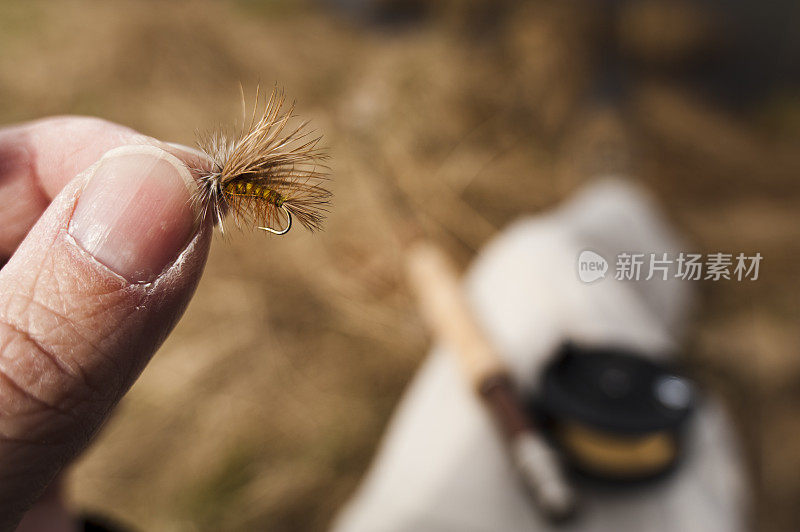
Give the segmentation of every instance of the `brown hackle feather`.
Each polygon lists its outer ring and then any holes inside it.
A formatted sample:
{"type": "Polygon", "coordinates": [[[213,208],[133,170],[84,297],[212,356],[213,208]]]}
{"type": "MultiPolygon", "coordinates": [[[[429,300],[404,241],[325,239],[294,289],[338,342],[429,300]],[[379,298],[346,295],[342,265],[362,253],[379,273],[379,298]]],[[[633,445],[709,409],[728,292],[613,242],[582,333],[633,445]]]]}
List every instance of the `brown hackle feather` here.
{"type": "Polygon", "coordinates": [[[223,230],[223,219],[230,214],[237,226],[266,227],[278,229],[287,223],[284,207],[298,223],[313,231],[320,230],[332,195],[323,185],[327,177],[328,167],[323,164],[327,157],[325,151],[318,146],[322,136],[313,136],[313,131],[307,131],[308,121],[289,128],[295,105],[291,105],[284,112],[285,95],[274,88],[263,106],[263,111],[258,115],[261,105],[260,90],[256,95],[256,102],[248,122],[244,110],[242,124],[232,132],[221,128],[198,136],[198,146],[210,159],[212,168],[199,171],[199,189],[194,199],[203,218],[211,217],[223,230]]]}

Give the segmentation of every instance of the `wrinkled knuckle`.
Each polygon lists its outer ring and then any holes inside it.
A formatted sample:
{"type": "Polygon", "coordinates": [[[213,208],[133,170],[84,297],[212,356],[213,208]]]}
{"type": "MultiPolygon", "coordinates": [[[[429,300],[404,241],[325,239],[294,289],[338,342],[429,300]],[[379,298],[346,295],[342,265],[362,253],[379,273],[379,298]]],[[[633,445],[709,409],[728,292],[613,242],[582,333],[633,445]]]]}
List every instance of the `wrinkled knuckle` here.
{"type": "Polygon", "coordinates": [[[71,411],[58,403],[54,404],[37,396],[35,392],[22,384],[6,368],[0,367],[0,410],[3,414],[0,418],[0,441],[6,442],[13,441],[21,442],[42,441],[42,435],[51,432],[53,428],[67,424],[71,424],[76,420],[76,416],[71,411]]]}
{"type": "MultiPolygon", "coordinates": [[[[92,386],[80,367],[66,361],[57,343],[47,339],[47,334],[33,333],[26,319],[12,319],[0,313],[0,368],[12,367],[19,372],[24,372],[25,379],[13,379],[19,391],[34,399],[48,395],[48,399],[39,399],[41,403],[54,409],[66,411],[85,401],[91,401],[97,394],[97,390],[92,386]],[[31,387],[40,388],[36,392],[31,387]]],[[[7,370],[4,376],[11,378],[7,370]]]]}
{"type": "MultiPolygon", "coordinates": [[[[81,414],[87,398],[69,389],[58,386],[42,389],[36,383],[39,376],[27,374],[14,364],[7,364],[4,358],[0,366],[0,443],[19,445],[58,445],[75,429],[84,425],[81,414]]],[[[37,342],[31,342],[23,335],[4,342],[0,357],[6,357],[8,346],[16,342],[20,349],[24,349],[34,358],[45,356],[37,342]]],[[[3,327],[3,335],[9,331],[3,327]]]]}

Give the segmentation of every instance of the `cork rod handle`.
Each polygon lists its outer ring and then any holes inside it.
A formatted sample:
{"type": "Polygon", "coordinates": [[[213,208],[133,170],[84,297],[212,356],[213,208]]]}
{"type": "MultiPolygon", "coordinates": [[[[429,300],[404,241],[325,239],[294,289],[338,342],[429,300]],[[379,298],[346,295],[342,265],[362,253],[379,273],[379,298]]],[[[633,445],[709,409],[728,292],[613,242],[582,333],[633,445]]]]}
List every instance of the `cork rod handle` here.
{"type": "Polygon", "coordinates": [[[508,373],[502,360],[488,341],[481,328],[474,318],[461,286],[458,272],[452,261],[440,248],[426,241],[417,241],[410,246],[407,255],[407,267],[409,280],[418,299],[423,316],[429,324],[435,335],[452,348],[464,372],[474,387],[479,390],[488,379],[508,373]]]}

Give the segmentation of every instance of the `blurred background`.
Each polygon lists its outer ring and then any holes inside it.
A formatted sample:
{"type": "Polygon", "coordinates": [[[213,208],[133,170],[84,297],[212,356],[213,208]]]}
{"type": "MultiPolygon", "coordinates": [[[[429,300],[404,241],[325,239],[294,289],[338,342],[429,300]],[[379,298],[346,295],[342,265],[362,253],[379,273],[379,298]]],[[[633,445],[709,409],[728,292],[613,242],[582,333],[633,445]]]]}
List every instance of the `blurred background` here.
{"type": "Polygon", "coordinates": [[[800,43],[798,3],[786,0],[771,3],[649,0],[620,2],[408,1],[329,0],[325,1],[111,2],[69,0],[60,2],[0,2],[0,122],[8,124],[56,114],[91,115],[118,122],[160,139],[193,145],[195,132],[240,117],[239,82],[250,95],[258,84],[283,86],[302,117],[311,119],[330,149],[335,201],[324,233],[311,235],[299,230],[282,239],[244,232],[214,241],[205,275],[184,318],[69,477],[72,505],[147,530],[324,530],[362,477],[395,403],[428,348],[429,338],[403,279],[402,251],[380,194],[380,175],[391,174],[435,237],[463,266],[497,230],[516,218],[555,206],[604,166],[623,167],[657,195],[671,221],[699,252],[760,252],[764,258],[758,282],[697,283],[701,301],[682,357],[694,377],[726,400],[743,443],[754,499],[753,527],[763,531],[800,528],[800,349],[797,262],[800,258],[800,43]]]}

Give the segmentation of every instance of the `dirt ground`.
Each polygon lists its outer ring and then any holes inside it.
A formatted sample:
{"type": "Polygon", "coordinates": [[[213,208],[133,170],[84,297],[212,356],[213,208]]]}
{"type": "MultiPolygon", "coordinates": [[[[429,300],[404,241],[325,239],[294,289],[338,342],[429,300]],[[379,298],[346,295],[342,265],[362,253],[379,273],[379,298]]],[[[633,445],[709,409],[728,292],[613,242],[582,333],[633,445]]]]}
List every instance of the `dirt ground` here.
{"type": "MultiPolygon", "coordinates": [[[[11,123],[54,114],[88,114],[119,122],[161,139],[192,144],[195,130],[229,122],[240,114],[239,89],[278,83],[297,103],[298,114],[313,120],[330,148],[335,202],[325,232],[314,236],[297,230],[284,239],[246,232],[215,240],[206,272],[187,313],[92,447],[72,470],[69,481],[74,507],[110,515],[141,530],[321,530],[357,484],[399,395],[426,351],[428,340],[404,283],[391,218],[378,200],[381,174],[390,174],[408,194],[434,234],[464,264],[494,232],[518,216],[551,208],[590,178],[583,156],[598,139],[612,138],[631,147],[633,175],[657,194],[671,219],[698,251],[760,252],[764,258],[759,281],[698,284],[702,302],[684,359],[696,377],[727,400],[742,437],[754,488],[756,529],[777,531],[800,528],[800,351],[797,262],[800,258],[800,93],[795,88],[771,91],[735,108],[676,75],[676,46],[651,45],[638,23],[621,24],[632,61],[646,64],[627,85],[621,112],[610,117],[594,96],[602,60],[601,13],[580,2],[506,4],[503,17],[483,10],[482,2],[443,2],[427,16],[407,24],[364,24],[301,2],[68,2],[0,2],[0,123],[11,123]]],[[[694,18],[678,14],[674,28],[689,41],[697,36],[694,18]]]]}

